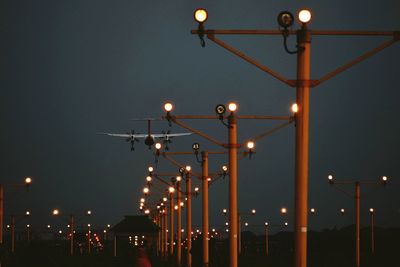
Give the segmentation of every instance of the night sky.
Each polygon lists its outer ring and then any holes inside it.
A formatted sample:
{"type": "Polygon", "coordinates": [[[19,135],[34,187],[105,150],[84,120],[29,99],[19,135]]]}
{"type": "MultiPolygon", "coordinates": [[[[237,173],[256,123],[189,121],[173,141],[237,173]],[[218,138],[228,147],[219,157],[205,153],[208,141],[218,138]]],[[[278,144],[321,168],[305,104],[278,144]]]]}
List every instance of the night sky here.
{"type": "MultiPolygon", "coordinates": [[[[288,116],[296,91],[206,39],[206,47],[202,49],[198,37],[189,33],[198,26],[193,19],[193,11],[199,6],[207,8],[210,16],[205,25],[206,29],[277,29],[276,16],[281,10],[290,10],[294,13],[303,6],[314,11],[310,29],[341,30],[400,30],[399,1],[314,1],[106,1],[102,0],[36,1],[6,0],[0,2],[0,72],[0,118],[1,126],[0,181],[5,187],[5,208],[6,224],[10,214],[21,214],[29,208],[33,216],[27,221],[37,228],[60,222],[50,216],[51,209],[58,207],[64,214],[83,214],[88,208],[94,212],[90,222],[100,228],[107,223],[115,224],[127,214],[139,214],[138,205],[145,179],[147,166],[154,163],[154,156],[142,142],[135,145],[136,151],[130,152],[130,144],[121,139],[99,135],[95,132],[146,132],[146,123],[131,120],[135,118],[163,116],[162,105],[168,99],[175,104],[174,114],[214,115],[215,105],[233,100],[238,103],[238,115],[265,115],[288,116]],[[21,182],[29,175],[34,181],[29,192],[9,185],[21,182]]],[[[327,184],[326,175],[333,174],[339,179],[378,180],[383,174],[391,178],[387,187],[362,187],[362,225],[368,225],[367,208],[375,207],[377,224],[384,226],[400,226],[399,168],[400,132],[398,113],[400,74],[400,42],[396,44],[311,91],[309,193],[309,206],[317,208],[317,214],[309,220],[311,230],[352,224],[353,200],[327,184]],[[341,207],[350,211],[346,216],[338,216],[341,207]]],[[[249,220],[252,225],[261,225],[266,221],[279,225],[286,219],[293,226],[294,152],[294,124],[255,144],[257,154],[250,160],[244,159],[239,162],[239,211],[246,212],[257,208],[257,215],[249,220]],[[288,218],[283,219],[278,212],[283,205],[288,208],[288,218]]],[[[387,39],[379,37],[315,37],[312,44],[312,78],[318,78],[387,39]]],[[[296,77],[296,56],[287,54],[283,48],[281,36],[221,36],[224,40],[291,79],[296,77]]],[[[221,209],[228,206],[228,178],[214,183],[210,188],[210,227],[223,224],[226,220],[221,213],[221,209]]],[[[243,141],[277,125],[271,121],[239,121],[239,140],[243,141]]],[[[200,137],[192,136],[173,140],[170,151],[190,151],[192,142],[198,141],[205,150],[217,151],[222,150],[200,137]]],[[[196,126],[226,143],[226,129],[218,120],[201,122],[188,120],[189,125],[196,126]]],[[[170,129],[167,122],[154,122],[153,131],[186,132],[174,124],[170,129]]],[[[212,156],[210,160],[210,172],[218,170],[228,159],[223,156],[212,156]]],[[[201,197],[194,200],[194,225],[201,225],[201,197]]],[[[157,169],[161,172],[174,172],[178,169],[161,158],[157,169]]],[[[175,158],[200,172],[194,156],[175,158]]],[[[289,38],[289,47],[295,48],[294,36],[289,38]]],[[[347,189],[351,194],[354,188],[348,185],[347,189]]]]}

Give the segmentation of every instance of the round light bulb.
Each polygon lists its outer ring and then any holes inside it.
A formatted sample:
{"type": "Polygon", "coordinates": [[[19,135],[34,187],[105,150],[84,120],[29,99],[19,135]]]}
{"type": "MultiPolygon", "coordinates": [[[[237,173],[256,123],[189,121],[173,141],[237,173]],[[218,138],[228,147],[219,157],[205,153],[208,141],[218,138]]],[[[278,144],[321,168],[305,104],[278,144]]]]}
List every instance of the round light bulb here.
{"type": "Polygon", "coordinates": [[[27,184],[31,184],[32,182],[32,178],[30,177],[26,177],[25,180],[26,185],[27,184]]]}
{"type": "Polygon", "coordinates": [[[167,113],[168,112],[172,111],[173,107],[172,103],[168,102],[164,104],[164,109],[167,113]]]}
{"type": "Polygon", "coordinates": [[[190,167],[189,165],[185,167],[186,171],[190,172],[191,170],[191,165],[190,167]]]}
{"type": "Polygon", "coordinates": [[[298,14],[298,19],[303,23],[307,23],[311,20],[312,16],[311,12],[309,10],[303,9],[305,10],[301,10],[298,14]]]}
{"type": "Polygon", "coordinates": [[[237,110],[237,106],[236,103],[231,102],[230,104],[229,102],[228,108],[231,112],[235,112],[237,110]]]}
{"type": "Polygon", "coordinates": [[[148,169],[149,172],[153,172],[154,170],[155,169],[151,166],[149,166],[148,169]]]}
{"type": "Polygon", "coordinates": [[[159,150],[160,150],[162,146],[161,143],[156,143],[155,146],[156,149],[159,150]]]}
{"type": "Polygon", "coordinates": [[[293,113],[297,113],[299,109],[298,105],[295,103],[294,103],[291,108],[291,109],[293,113]]]}
{"type": "Polygon", "coordinates": [[[286,214],[287,212],[287,210],[284,206],[282,209],[281,207],[281,212],[282,214],[286,214]]]}
{"type": "Polygon", "coordinates": [[[175,188],[173,187],[169,187],[169,193],[174,193],[175,192],[175,188]]]}
{"type": "Polygon", "coordinates": [[[151,182],[152,181],[152,177],[151,176],[147,176],[146,179],[147,182],[151,182]]]}
{"type": "Polygon", "coordinates": [[[250,142],[247,142],[247,148],[249,149],[253,149],[255,145],[256,144],[252,141],[248,141],[250,142]]]}
{"type": "Polygon", "coordinates": [[[182,178],[181,176],[177,176],[176,179],[176,181],[180,182],[182,178]]]}
{"type": "Polygon", "coordinates": [[[58,215],[59,214],[59,210],[58,209],[54,209],[52,212],[53,215],[58,215]]]}
{"type": "Polygon", "coordinates": [[[208,16],[207,11],[205,9],[201,8],[195,10],[194,15],[195,20],[199,23],[203,23],[207,20],[208,16]]]}

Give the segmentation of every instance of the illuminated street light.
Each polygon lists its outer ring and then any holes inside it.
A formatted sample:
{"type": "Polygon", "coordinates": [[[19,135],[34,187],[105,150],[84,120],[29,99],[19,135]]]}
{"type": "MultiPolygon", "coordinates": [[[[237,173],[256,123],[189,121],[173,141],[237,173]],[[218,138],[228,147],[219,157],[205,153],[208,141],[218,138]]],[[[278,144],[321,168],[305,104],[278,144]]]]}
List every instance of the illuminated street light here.
{"type": "Polygon", "coordinates": [[[187,172],[190,172],[191,170],[191,166],[187,165],[185,168],[187,172]]]}
{"type": "Polygon", "coordinates": [[[227,213],[227,209],[225,207],[222,211],[225,216],[227,213]]]}
{"type": "Polygon", "coordinates": [[[331,185],[332,184],[334,183],[333,176],[332,175],[328,175],[328,181],[331,185]]]}
{"type": "Polygon", "coordinates": [[[154,168],[151,166],[148,167],[148,172],[151,173],[154,171],[154,168]]]}
{"type": "Polygon", "coordinates": [[[384,185],[387,183],[388,179],[388,177],[386,176],[382,176],[382,181],[384,185]]]}
{"type": "Polygon", "coordinates": [[[148,209],[146,209],[145,212],[145,214],[150,214],[150,210],[148,209]]]}
{"type": "Polygon", "coordinates": [[[163,197],[163,201],[166,202],[167,202],[167,197],[163,197]]]}
{"type": "Polygon", "coordinates": [[[149,184],[152,180],[152,177],[151,176],[147,176],[146,179],[146,180],[149,184]]]}
{"type": "Polygon", "coordinates": [[[345,213],[345,209],[343,208],[340,209],[341,214],[344,214],[345,213]]]}
{"type": "Polygon", "coordinates": [[[286,207],[282,207],[280,211],[281,211],[281,215],[282,213],[283,215],[287,213],[287,208],[286,207]]]}
{"type": "Polygon", "coordinates": [[[182,178],[181,176],[177,176],[176,179],[177,182],[179,182],[183,179],[182,178]]]}
{"type": "Polygon", "coordinates": [[[311,12],[308,10],[305,9],[301,10],[298,14],[298,18],[301,23],[305,24],[309,22],[311,20],[312,16],[311,12]]]}
{"type": "Polygon", "coordinates": [[[171,186],[170,186],[168,190],[170,194],[173,194],[175,192],[175,188],[171,186]]]}
{"type": "Polygon", "coordinates": [[[310,211],[311,214],[315,214],[315,210],[316,212],[315,208],[311,208],[310,211]]]}
{"type": "Polygon", "coordinates": [[[256,214],[256,210],[254,209],[251,210],[252,215],[255,215],[256,214]]]}
{"type": "Polygon", "coordinates": [[[25,214],[26,216],[30,216],[30,211],[26,211],[25,214]]]}

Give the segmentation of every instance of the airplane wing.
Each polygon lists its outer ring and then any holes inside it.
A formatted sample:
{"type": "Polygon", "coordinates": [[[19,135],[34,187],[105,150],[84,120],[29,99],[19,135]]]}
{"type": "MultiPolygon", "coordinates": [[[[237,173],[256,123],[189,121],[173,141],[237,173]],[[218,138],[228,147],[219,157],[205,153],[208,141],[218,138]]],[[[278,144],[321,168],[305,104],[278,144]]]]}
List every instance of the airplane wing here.
{"type": "Polygon", "coordinates": [[[167,138],[174,137],[185,136],[192,135],[192,133],[170,133],[168,134],[153,134],[151,135],[155,138],[167,138]]]}
{"type": "Polygon", "coordinates": [[[101,134],[111,136],[125,138],[146,138],[147,136],[147,134],[122,134],[112,133],[100,132],[97,134],[101,134]]]}

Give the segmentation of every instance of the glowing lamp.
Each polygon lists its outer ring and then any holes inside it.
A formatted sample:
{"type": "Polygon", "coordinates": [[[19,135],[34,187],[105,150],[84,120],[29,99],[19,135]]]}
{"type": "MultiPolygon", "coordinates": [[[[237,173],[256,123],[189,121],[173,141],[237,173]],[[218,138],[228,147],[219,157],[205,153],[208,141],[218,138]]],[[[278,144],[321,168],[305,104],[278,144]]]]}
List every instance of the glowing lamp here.
{"type": "Polygon", "coordinates": [[[229,111],[234,112],[237,110],[237,106],[236,103],[232,102],[228,104],[228,107],[229,111]]]}
{"type": "Polygon", "coordinates": [[[208,14],[206,10],[202,8],[199,8],[195,10],[194,15],[194,19],[199,23],[203,23],[207,20],[208,16],[208,14]]]}
{"type": "Polygon", "coordinates": [[[312,16],[311,12],[308,10],[305,9],[301,10],[298,14],[298,18],[301,23],[305,24],[309,22],[311,20],[312,16]]]}
{"type": "Polygon", "coordinates": [[[164,110],[167,112],[169,112],[173,110],[173,106],[172,103],[168,102],[164,104],[164,110]]]}

